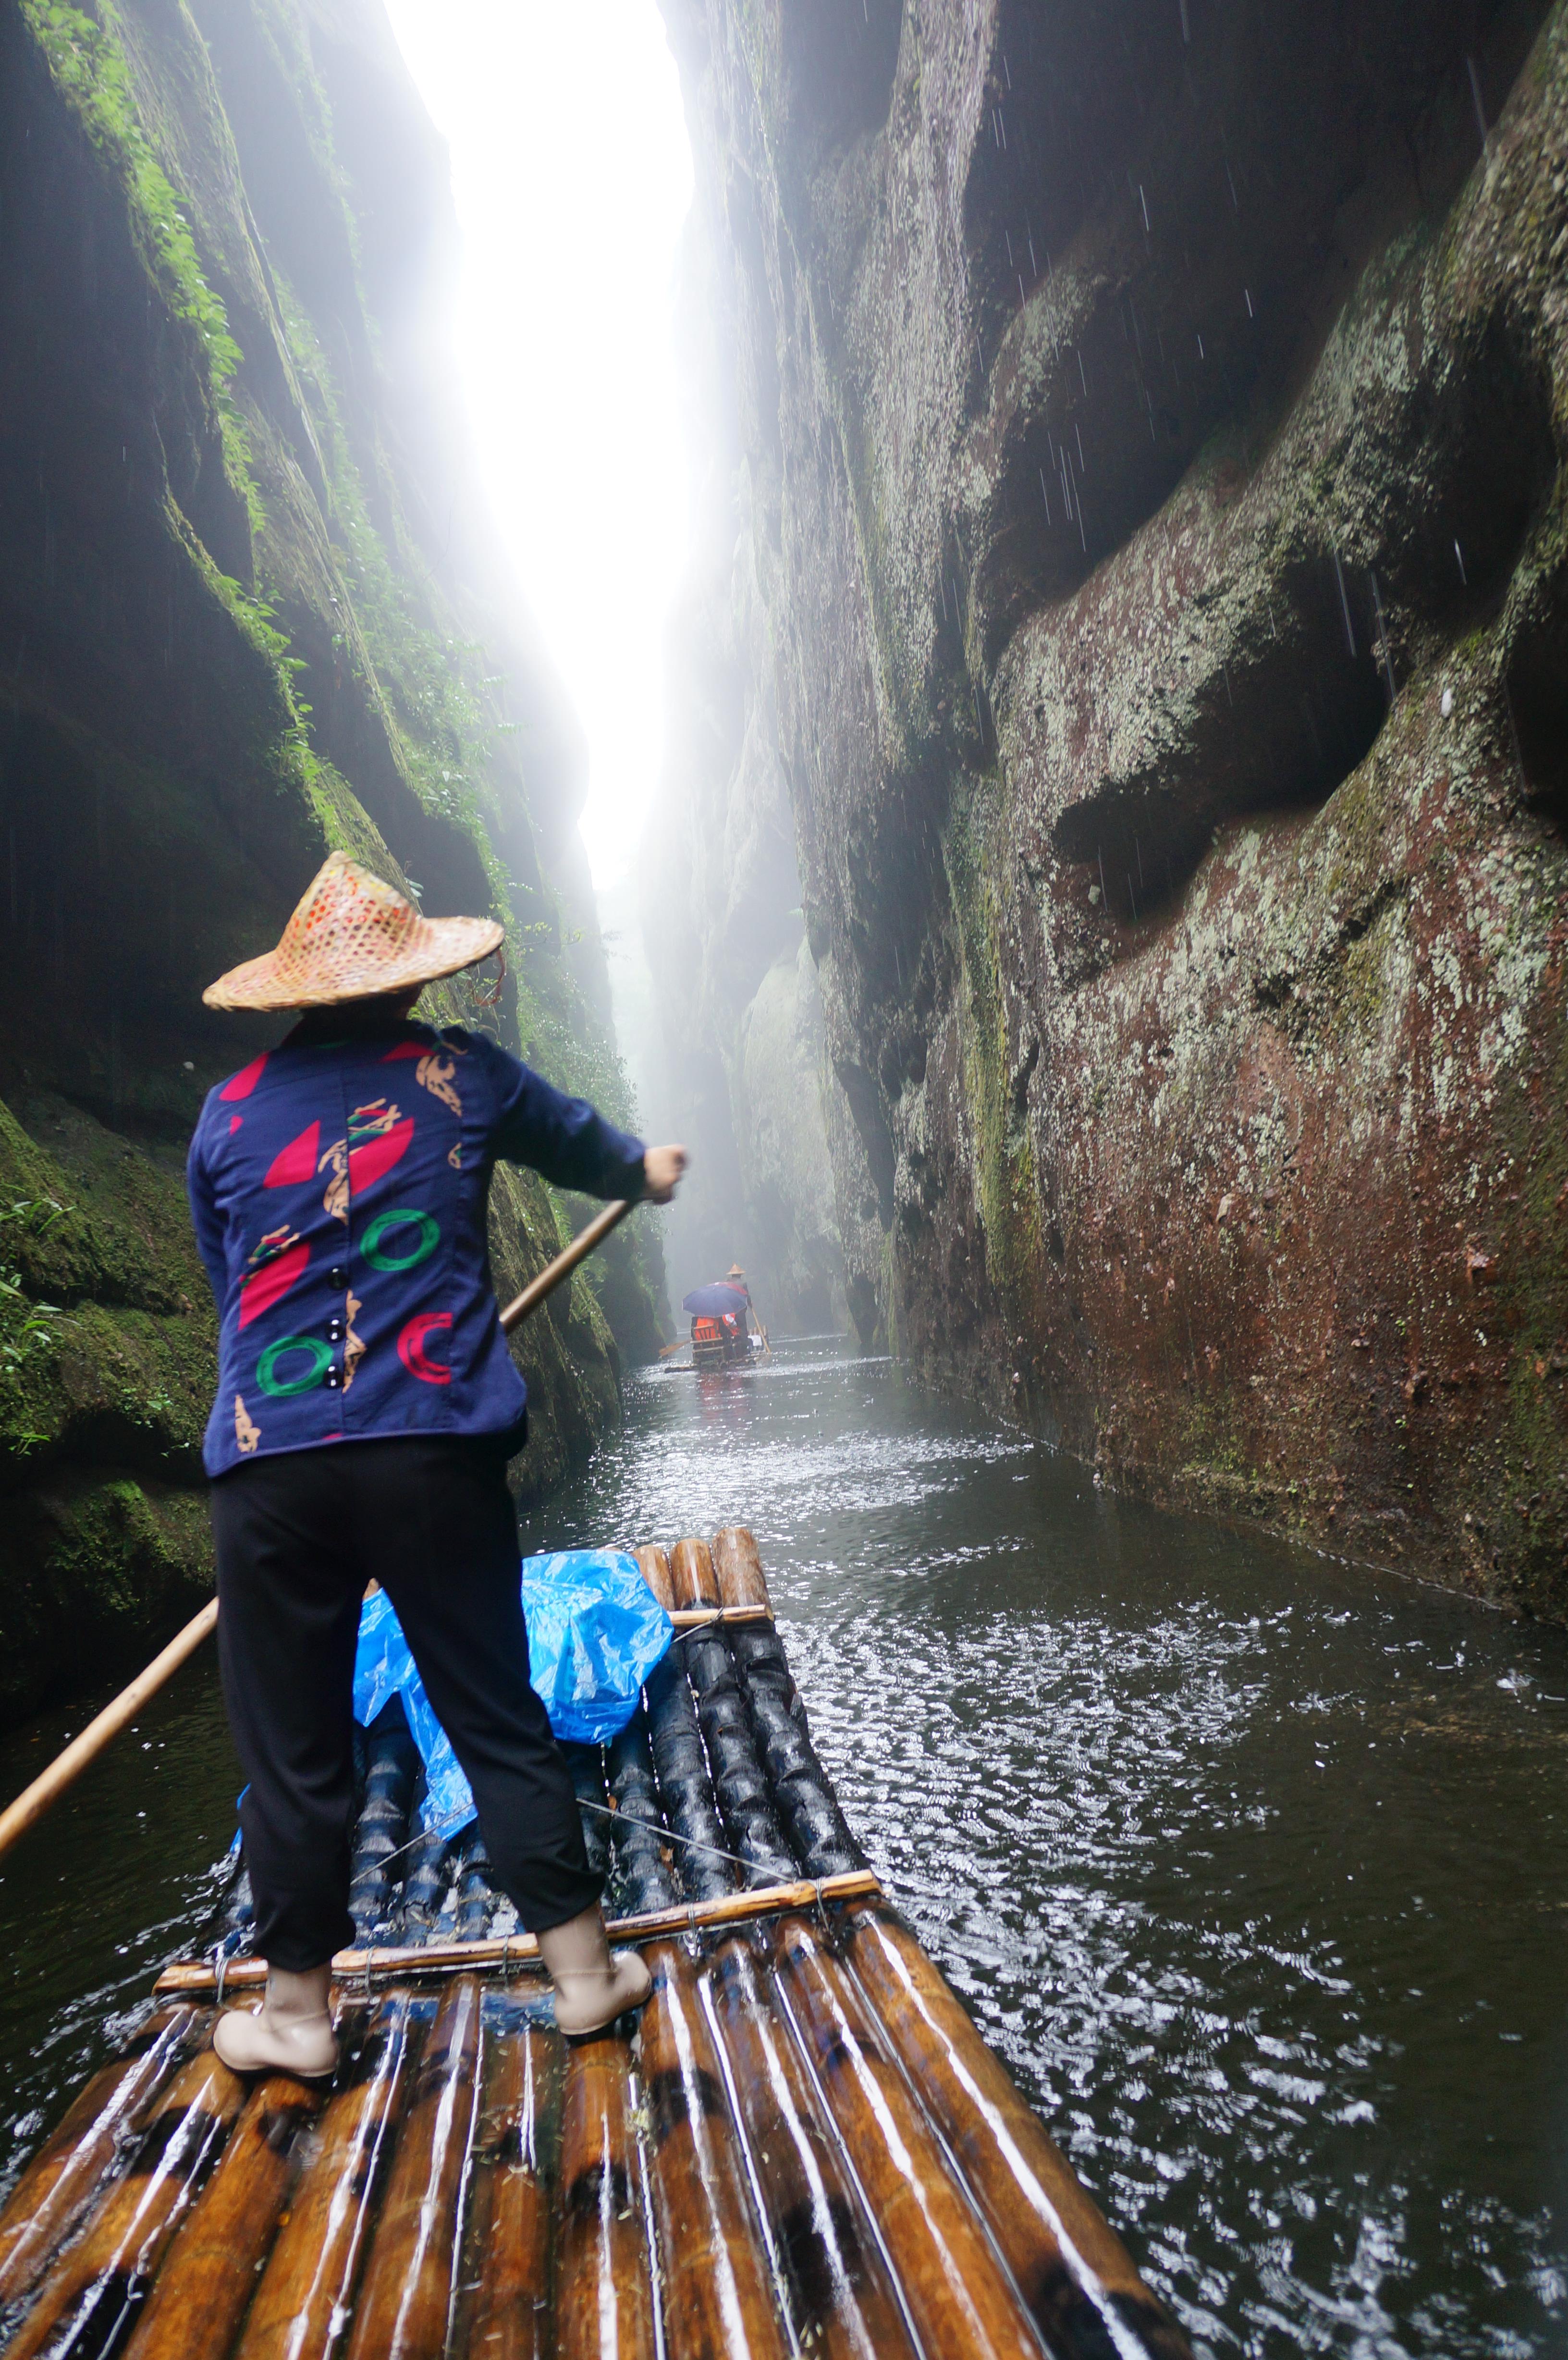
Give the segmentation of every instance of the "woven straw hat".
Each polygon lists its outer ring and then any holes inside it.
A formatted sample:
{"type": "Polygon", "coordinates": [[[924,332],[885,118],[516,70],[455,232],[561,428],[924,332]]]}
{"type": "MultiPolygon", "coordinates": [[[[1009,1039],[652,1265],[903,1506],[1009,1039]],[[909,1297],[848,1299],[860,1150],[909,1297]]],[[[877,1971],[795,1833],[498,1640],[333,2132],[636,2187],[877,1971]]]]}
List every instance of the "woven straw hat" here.
{"type": "Polygon", "coordinates": [[[505,929],[495,920],[462,917],[425,920],[400,893],[338,850],[322,866],[288,922],[277,948],[229,970],[203,992],[204,1004],[220,1009],[282,1010],[337,1003],[394,992],[458,972],[499,949],[505,929]]]}

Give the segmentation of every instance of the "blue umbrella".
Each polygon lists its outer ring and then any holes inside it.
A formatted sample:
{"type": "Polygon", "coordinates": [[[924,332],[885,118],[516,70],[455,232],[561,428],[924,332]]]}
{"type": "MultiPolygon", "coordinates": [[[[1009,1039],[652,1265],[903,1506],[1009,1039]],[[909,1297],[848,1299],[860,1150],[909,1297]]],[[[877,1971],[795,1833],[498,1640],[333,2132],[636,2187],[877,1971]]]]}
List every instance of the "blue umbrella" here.
{"type": "Polygon", "coordinates": [[[716,1317],[746,1309],[746,1297],[741,1291],[722,1283],[713,1283],[691,1291],[682,1299],[682,1310],[695,1316],[716,1317]]]}

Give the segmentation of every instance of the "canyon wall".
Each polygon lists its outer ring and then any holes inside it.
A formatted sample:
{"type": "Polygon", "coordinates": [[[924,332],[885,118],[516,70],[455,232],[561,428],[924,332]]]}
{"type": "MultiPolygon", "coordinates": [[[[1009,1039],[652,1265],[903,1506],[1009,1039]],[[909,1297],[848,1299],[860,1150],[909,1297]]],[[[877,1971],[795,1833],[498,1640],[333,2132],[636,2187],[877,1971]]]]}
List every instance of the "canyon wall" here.
{"type": "Polygon", "coordinates": [[[792,811],[806,935],[822,1003],[842,1206],[874,1196],[882,1252],[862,1249],[863,1274],[910,1367],[1025,1422],[1119,1488],[1247,1518],[1548,1614],[1568,1612],[1568,16],[1506,0],[1347,0],[1287,12],[1240,0],[1025,5],[1022,0],[664,0],[700,158],[700,232],[726,286],[727,366],[745,482],[735,704],[764,708],[792,811]]]}
{"type": "MultiPolygon", "coordinates": [[[[426,996],[430,1012],[476,1021],[615,1112],[626,1092],[595,997],[591,912],[574,827],[584,768],[575,731],[489,540],[463,421],[443,363],[456,237],[443,149],[418,101],[376,0],[0,0],[0,1710],[70,1683],[186,1604],[210,1578],[199,1443],[212,1380],[212,1311],[184,1216],[182,1150],[206,1088],[286,1028],[204,1011],[200,991],[223,968],[268,945],[327,849],[341,844],[440,912],[495,912],[507,925],[508,976],[493,1011],[461,979],[426,996]]],[[[532,1494],[558,1479],[618,1416],[619,1357],[658,1345],[659,1251],[641,1219],[519,1339],[534,1414],[517,1480],[532,1494]]],[[[508,1293],[554,1251],[572,1214],[529,1175],[499,1175],[493,1202],[496,1284],[508,1293]]]]}

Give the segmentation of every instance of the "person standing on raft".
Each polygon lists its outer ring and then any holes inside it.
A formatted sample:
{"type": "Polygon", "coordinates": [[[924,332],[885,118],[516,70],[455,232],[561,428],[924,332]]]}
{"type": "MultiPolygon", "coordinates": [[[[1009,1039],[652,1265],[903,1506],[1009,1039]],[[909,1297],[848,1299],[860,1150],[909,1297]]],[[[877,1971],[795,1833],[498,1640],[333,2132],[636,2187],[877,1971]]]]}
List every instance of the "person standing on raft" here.
{"type": "Polygon", "coordinates": [[[638,1956],[610,1953],[570,1775],[529,1678],[516,1516],[504,1470],[526,1437],[526,1392],[500,1329],[486,1249],[486,1195],[496,1159],[529,1165],[555,1185],[601,1196],[668,1203],[687,1162],[681,1146],[647,1149],[475,1032],[411,1021],[422,985],[468,967],[500,947],[502,926],[481,919],[426,920],[397,892],[340,852],[331,855],[291,916],[277,948],[226,973],[202,995],[216,1009],[303,1011],[287,1039],[208,1094],[189,1153],[188,1186],[197,1239],[220,1310],[219,1387],[204,1441],[217,1562],[219,1654],[226,1710],[247,1785],[239,1810],[267,1982],[260,2008],[223,2014],[212,2044],[232,2069],[328,2075],[337,2061],[328,2004],[331,1956],[353,1937],[347,1901],[354,1797],[352,1687],[362,1596],[372,1577],[388,1591],[429,1696],[471,1785],[494,1875],[539,1943],[564,2033],[595,2031],[648,1997],[650,1977],[638,1956]]]}

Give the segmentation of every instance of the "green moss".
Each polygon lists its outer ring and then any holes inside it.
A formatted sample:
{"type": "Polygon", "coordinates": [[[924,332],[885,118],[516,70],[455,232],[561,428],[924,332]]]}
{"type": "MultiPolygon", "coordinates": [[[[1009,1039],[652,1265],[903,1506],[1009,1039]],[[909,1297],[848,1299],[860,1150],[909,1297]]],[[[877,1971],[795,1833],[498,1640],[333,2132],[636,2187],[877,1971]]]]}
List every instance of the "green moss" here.
{"type": "Polygon", "coordinates": [[[155,154],[140,120],[119,35],[114,0],[96,0],[96,14],[64,0],[19,0],[20,10],[48,64],[51,76],[94,148],[124,191],[129,220],[145,264],[171,311],[193,329],[206,360],[210,391],[223,434],[227,472],[250,509],[254,528],[260,516],[245,424],[227,388],[242,356],[222,300],[207,281],[180,196],[155,154]]]}

